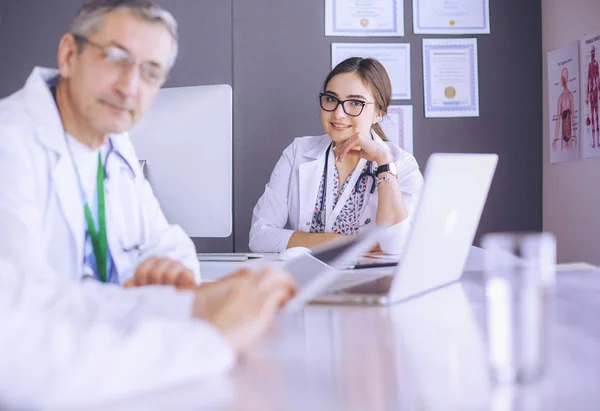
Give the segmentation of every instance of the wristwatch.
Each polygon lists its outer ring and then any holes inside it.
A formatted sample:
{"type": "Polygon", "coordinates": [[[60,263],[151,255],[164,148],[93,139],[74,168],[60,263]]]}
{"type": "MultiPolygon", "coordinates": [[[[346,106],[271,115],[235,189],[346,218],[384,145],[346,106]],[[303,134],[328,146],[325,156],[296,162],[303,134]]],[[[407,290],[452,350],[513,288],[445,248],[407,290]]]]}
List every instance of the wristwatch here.
{"type": "Polygon", "coordinates": [[[376,172],[376,176],[378,176],[383,173],[388,172],[394,176],[398,175],[397,165],[393,162],[391,162],[386,164],[380,165],[378,166],[376,172]]]}

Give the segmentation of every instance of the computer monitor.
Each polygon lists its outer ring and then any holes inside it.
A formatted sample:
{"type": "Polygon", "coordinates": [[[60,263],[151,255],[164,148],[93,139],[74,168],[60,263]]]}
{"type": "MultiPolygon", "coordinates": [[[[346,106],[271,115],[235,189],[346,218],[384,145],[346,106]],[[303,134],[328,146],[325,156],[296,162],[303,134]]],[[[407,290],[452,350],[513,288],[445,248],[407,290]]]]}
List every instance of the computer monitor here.
{"type": "Polygon", "coordinates": [[[211,85],[160,89],[156,100],[137,126],[129,132],[138,157],[145,165],[144,171],[169,222],[180,225],[190,237],[230,237],[232,230],[232,88],[228,85],[211,85]]]}

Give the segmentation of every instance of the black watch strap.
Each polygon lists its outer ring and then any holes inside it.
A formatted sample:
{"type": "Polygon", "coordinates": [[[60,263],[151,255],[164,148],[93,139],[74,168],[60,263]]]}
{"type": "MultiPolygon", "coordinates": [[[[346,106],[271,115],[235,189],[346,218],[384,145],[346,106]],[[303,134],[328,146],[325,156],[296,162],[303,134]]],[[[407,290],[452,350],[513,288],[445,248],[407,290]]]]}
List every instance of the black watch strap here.
{"type": "Polygon", "coordinates": [[[390,171],[390,167],[389,164],[378,165],[375,175],[376,173],[376,176],[380,176],[378,175],[382,173],[388,172],[390,171]]]}

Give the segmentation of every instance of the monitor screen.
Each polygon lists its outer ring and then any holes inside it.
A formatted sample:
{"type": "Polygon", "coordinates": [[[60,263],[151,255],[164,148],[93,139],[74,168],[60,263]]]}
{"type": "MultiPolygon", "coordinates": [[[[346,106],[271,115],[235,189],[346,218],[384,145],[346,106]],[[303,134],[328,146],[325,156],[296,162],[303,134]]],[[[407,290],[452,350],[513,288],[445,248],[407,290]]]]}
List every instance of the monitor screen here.
{"type": "Polygon", "coordinates": [[[144,172],[169,222],[180,225],[190,237],[229,237],[232,231],[232,91],[230,85],[212,85],[161,89],[152,106],[130,134],[138,159],[145,162],[144,172]]]}

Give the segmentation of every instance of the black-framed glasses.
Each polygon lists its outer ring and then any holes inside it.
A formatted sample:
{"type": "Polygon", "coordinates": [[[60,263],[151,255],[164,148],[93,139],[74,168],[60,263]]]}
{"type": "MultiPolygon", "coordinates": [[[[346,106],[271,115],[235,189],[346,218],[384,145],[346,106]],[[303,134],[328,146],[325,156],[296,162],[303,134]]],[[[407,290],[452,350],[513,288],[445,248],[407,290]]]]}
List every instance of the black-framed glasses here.
{"type": "MultiPolygon", "coordinates": [[[[101,51],[105,62],[110,66],[123,72],[138,64],[131,56],[129,52],[120,47],[114,45],[104,46],[94,42],[82,35],[74,34],[73,35],[77,43],[82,44],[88,44],[96,48],[101,51]]],[[[141,62],[139,66],[141,78],[147,83],[153,86],[160,85],[165,82],[168,72],[156,64],[151,62],[141,62]]]]}
{"type": "Polygon", "coordinates": [[[367,104],[374,104],[374,102],[366,102],[361,100],[353,99],[344,100],[340,100],[336,97],[330,94],[324,93],[320,93],[319,96],[320,106],[324,111],[331,112],[335,111],[340,104],[341,104],[344,112],[349,116],[356,117],[360,115],[367,104]]]}

